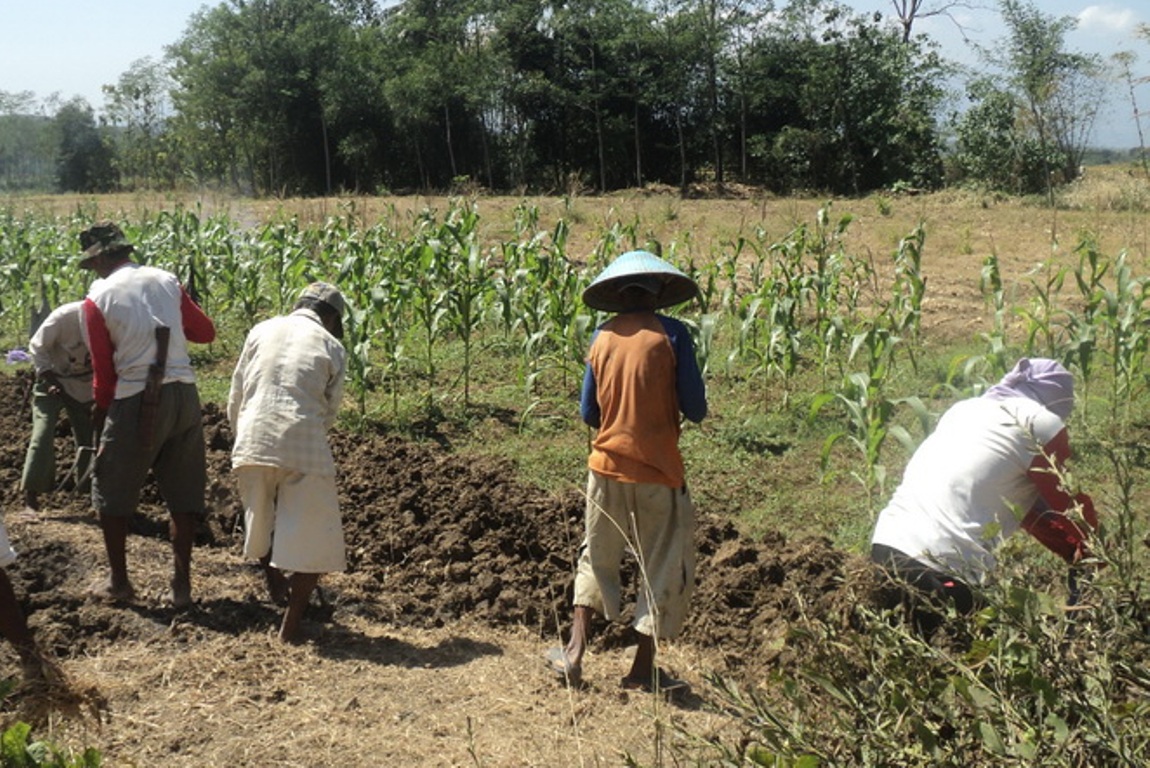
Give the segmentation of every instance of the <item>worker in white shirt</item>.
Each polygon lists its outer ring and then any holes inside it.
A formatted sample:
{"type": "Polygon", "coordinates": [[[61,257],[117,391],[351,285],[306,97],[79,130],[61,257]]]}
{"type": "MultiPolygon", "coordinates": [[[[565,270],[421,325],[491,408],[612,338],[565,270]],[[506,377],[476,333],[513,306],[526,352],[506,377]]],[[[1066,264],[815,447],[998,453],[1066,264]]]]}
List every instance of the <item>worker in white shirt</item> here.
{"type": "Polygon", "coordinates": [[[263,321],[250,330],[232,376],[227,412],[235,437],[231,460],[245,511],[244,556],[262,563],[273,602],[287,605],[278,635],[284,642],[298,642],[304,612],[321,574],[346,570],[346,554],[337,491],[335,461],[326,435],[338,415],[346,371],[346,353],[342,344],[344,299],[336,287],[320,282],[305,287],[291,313],[263,321]]]}
{"type": "Polygon", "coordinates": [[[25,516],[34,519],[40,510],[40,496],[55,487],[56,467],[55,433],[61,413],[66,412],[77,449],[73,482],[83,479],[92,457],[92,431],[91,404],[93,399],[91,359],[82,332],[82,301],[62,304],[48,315],[30,339],[29,350],[36,377],[32,393],[32,432],[26,454],[22,477],[25,516]]]}
{"type": "Polygon", "coordinates": [[[902,480],[885,509],[880,513],[872,538],[871,558],[911,589],[904,593],[919,629],[928,634],[942,621],[939,612],[922,603],[923,596],[936,606],[950,603],[961,613],[971,612],[978,602],[976,591],[996,565],[995,547],[1021,528],[1070,564],[1080,563],[1089,554],[1088,540],[1098,521],[1091,497],[1065,488],[1065,464],[1071,453],[1066,424],[1074,403],[1072,374],[1055,360],[1023,358],[1002,380],[982,395],[953,404],[909,461],[902,480]]]}

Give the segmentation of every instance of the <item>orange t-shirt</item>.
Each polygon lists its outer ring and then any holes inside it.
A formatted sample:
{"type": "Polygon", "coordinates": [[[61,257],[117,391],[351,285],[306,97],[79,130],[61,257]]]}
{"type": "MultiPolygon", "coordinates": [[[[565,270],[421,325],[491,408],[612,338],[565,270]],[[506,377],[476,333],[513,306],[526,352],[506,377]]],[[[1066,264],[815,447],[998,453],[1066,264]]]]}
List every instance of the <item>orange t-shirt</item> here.
{"type": "MultiPolygon", "coordinates": [[[[600,328],[588,353],[589,374],[593,376],[600,417],[598,432],[593,441],[588,463],[591,471],[623,482],[655,483],[677,488],[684,485],[684,466],[678,446],[680,431],[680,407],[677,389],[678,373],[676,352],[659,316],[652,312],[630,312],[617,315],[600,328]]],[[[684,326],[682,335],[690,342],[684,326]]],[[[690,366],[696,368],[692,355],[690,366]]]]}

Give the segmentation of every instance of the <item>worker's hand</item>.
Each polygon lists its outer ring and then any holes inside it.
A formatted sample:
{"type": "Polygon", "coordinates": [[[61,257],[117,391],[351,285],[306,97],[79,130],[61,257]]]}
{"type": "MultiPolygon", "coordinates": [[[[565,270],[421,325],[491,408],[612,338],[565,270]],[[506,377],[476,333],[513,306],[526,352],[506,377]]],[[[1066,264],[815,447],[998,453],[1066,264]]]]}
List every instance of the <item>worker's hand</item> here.
{"type": "Polygon", "coordinates": [[[56,375],[50,371],[46,371],[41,373],[39,377],[46,385],[46,390],[48,394],[55,396],[59,396],[63,391],[62,387],[56,375]]]}
{"type": "Polygon", "coordinates": [[[1107,565],[1106,560],[1095,553],[1091,547],[1091,543],[1097,541],[1098,537],[1087,534],[1084,539],[1078,542],[1075,548],[1073,558],[1070,562],[1071,569],[1083,572],[1093,572],[1099,570],[1107,565]]]}

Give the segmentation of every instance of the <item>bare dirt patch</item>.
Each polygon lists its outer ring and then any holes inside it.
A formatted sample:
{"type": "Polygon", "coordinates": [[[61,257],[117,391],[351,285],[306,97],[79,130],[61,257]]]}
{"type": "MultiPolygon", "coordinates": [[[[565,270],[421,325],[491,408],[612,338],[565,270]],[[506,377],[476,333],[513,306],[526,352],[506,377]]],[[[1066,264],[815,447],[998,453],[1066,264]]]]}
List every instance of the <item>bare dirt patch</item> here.
{"type": "MultiPolygon", "coordinates": [[[[673,706],[619,690],[629,638],[625,629],[606,626],[597,636],[586,666],[587,689],[568,692],[547,676],[540,655],[567,624],[573,557],[581,532],[582,502],[578,492],[554,497],[517,483],[513,465],[465,456],[379,434],[335,434],[350,564],[348,573],[325,578],[308,614],[308,640],[300,647],[284,647],[273,638],[280,613],[266,598],[261,577],[239,557],[240,508],[229,471],[230,429],[216,404],[205,408],[210,478],[208,516],[198,538],[194,564],[195,606],[179,612],[163,603],[170,566],[165,514],[150,490],[129,540],[129,563],[141,599],[120,608],[93,601],[83,591],[104,572],[100,533],[85,498],[63,491],[50,495],[43,520],[31,524],[6,516],[20,559],[10,572],[39,640],[98,705],[99,718],[50,709],[37,715],[39,733],[72,748],[95,746],[110,764],[212,765],[327,764],[514,765],[616,763],[625,752],[651,763],[668,744],[668,724],[706,738],[738,727],[714,706],[704,676],[716,671],[759,682],[794,654],[786,633],[790,622],[809,611],[846,616],[865,566],[820,539],[750,541],[728,521],[704,514],[698,527],[699,585],[690,622],[682,637],[664,648],[664,662],[695,685],[693,693],[673,706]]],[[[18,481],[29,424],[20,376],[0,375],[0,485],[7,514],[19,508],[18,481]]],[[[4,722],[36,711],[26,690],[3,703],[4,722]]],[[[63,480],[73,449],[62,425],[58,439],[63,480]]],[[[3,645],[0,660],[14,671],[16,657],[3,645]]]]}

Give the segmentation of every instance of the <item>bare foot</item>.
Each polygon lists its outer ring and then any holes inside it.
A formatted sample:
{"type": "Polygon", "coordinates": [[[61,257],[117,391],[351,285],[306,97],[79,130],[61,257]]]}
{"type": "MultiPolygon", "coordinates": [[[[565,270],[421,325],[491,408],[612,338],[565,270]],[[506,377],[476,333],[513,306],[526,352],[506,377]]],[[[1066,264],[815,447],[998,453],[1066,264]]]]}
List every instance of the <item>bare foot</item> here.
{"type": "Polygon", "coordinates": [[[301,645],[305,643],[306,638],[303,632],[299,628],[289,633],[285,633],[285,631],[281,629],[278,635],[280,641],[286,644],[293,645],[301,645]]]}
{"type": "Polygon", "coordinates": [[[289,595],[289,581],[287,576],[277,568],[269,565],[265,567],[265,572],[269,596],[273,603],[280,606],[284,606],[287,604],[289,595]]]}
{"type": "Polygon", "coordinates": [[[26,506],[13,515],[13,521],[19,523],[40,523],[41,517],[38,510],[26,506]]]}
{"type": "Polygon", "coordinates": [[[40,504],[37,494],[25,490],[24,495],[24,505],[22,509],[14,515],[15,521],[25,523],[32,523],[40,521],[40,504]]]}
{"type": "Polygon", "coordinates": [[[130,583],[122,585],[113,585],[110,578],[89,587],[85,592],[90,596],[105,601],[117,603],[125,603],[132,602],[136,596],[135,590],[130,583]]]}
{"type": "Polygon", "coordinates": [[[187,582],[182,582],[176,579],[172,579],[171,586],[170,601],[175,608],[180,609],[189,608],[192,604],[191,585],[187,582]]]}

